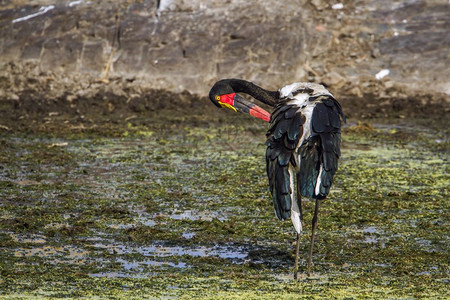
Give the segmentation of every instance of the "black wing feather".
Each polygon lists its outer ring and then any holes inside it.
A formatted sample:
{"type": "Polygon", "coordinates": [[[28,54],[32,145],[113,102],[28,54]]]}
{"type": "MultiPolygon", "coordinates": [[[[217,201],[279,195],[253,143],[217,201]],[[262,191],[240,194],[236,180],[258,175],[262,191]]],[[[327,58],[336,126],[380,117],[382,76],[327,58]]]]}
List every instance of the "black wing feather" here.
{"type": "Polygon", "coordinates": [[[267,170],[269,181],[270,191],[272,195],[274,208],[279,219],[286,219],[290,217],[291,201],[291,187],[289,169],[289,163],[295,165],[295,152],[303,131],[302,125],[305,121],[297,105],[287,105],[282,102],[275,110],[271,117],[271,123],[267,135],[267,144],[266,156],[267,170]]]}
{"type": "Polygon", "coordinates": [[[305,121],[305,117],[301,113],[297,113],[294,117],[293,120],[290,125],[287,132],[288,132],[288,137],[290,140],[297,141],[299,140],[299,135],[303,132],[299,130],[299,128],[305,121]]]}
{"type": "Polygon", "coordinates": [[[300,160],[300,187],[302,196],[310,198],[314,198],[314,194],[316,182],[320,167],[320,161],[319,157],[320,151],[320,139],[316,136],[312,137],[302,144],[299,150],[300,160]]]}
{"type": "Polygon", "coordinates": [[[303,196],[312,198],[321,199],[325,198],[328,194],[333,180],[334,175],[338,167],[338,160],[340,156],[340,149],[341,135],[340,131],[341,125],[341,117],[345,122],[345,117],[339,104],[334,98],[330,97],[327,98],[321,97],[321,101],[317,103],[313,111],[311,120],[312,130],[311,137],[303,143],[299,150],[301,158],[300,169],[301,191],[303,196]],[[321,183],[316,191],[317,181],[321,183]]]}

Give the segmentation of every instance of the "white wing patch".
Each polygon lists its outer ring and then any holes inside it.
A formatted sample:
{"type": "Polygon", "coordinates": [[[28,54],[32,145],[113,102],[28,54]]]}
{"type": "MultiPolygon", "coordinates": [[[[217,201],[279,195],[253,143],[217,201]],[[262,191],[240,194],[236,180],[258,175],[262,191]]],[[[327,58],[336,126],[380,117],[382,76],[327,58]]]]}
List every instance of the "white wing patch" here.
{"type": "Polygon", "coordinates": [[[321,163],[320,167],[319,174],[318,173],[315,189],[315,195],[319,195],[320,191],[321,179],[321,175],[323,170],[323,166],[321,163]]]}
{"type": "Polygon", "coordinates": [[[300,212],[296,197],[294,191],[295,191],[294,186],[294,175],[295,173],[292,166],[289,167],[290,182],[291,192],[290,191],[291,201],[291,220],[295,229],[298,234],[300,234],[302,230],[302,226],[300,216],[300,212]]]}

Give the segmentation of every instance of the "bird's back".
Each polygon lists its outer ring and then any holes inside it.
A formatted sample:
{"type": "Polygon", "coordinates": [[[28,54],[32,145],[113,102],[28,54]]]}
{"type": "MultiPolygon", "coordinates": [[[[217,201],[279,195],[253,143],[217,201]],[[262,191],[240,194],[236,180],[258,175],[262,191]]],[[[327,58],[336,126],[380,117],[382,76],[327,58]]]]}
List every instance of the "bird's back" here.
{"type": "Polygon", "coordinates": [[[294,196],[294,173],[298,175],[301,193],[303,197],[319,199],[325,198],[329,192],[334,175],[337,169],[340,152],[340,138],[341,118],[345,120],[340,104],[334,98],[332,94],[321,85],[309,83],[295,83],[285,87],[280,90],[281,99],[272,114],[266,142],[267,148],[266,153],[267,173],[276,213],[279,219],[286,219],[290,217],[294,196]]]}

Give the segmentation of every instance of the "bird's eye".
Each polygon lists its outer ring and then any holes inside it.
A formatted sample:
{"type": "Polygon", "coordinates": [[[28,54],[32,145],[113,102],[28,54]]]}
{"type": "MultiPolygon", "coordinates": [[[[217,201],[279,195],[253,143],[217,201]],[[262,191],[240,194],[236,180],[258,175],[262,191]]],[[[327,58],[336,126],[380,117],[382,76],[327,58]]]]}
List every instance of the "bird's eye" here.
{"type": "Polygon", "coordinates": [[[219,100],[220,102],[221,98],[220,96],[216,96],[215,98],[218,102],[219,100]]]}

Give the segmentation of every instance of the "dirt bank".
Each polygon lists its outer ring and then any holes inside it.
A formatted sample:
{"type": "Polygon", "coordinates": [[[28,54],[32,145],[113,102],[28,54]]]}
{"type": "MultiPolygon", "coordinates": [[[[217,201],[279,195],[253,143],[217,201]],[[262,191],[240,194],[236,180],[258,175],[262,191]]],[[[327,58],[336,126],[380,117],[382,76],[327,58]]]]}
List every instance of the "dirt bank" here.
{"type": "MultiPolygon", "coordinates": [[[[396,116],[426,115],[441,116],[449,112],[450,43],[448,11],[449,4],[445,1],[424,0],[402,1],[349,1],[332,3],[321,0],[280,2],[272,0],[254,3],[242,0],[224,1],[152,1],[78,1],[54,3],[48,0],[37,0],[29,2],[11,0],[2,2],[0,9],[0,100],[26,101],[30,99],[69,102],[79,99],[102,99],[108,96],[109,100],[143,98],[154,90],[164,90],[176,93],[187,91],[202,98],[214,82],[220,78],[235,77],[250,80],[269,89],[277,89],[294,81],[312,81],[324,84],[343,102],[350,116],[396,116]]],[[[152,107],[156,108],[161,104],[153,102],[152,107]]]]}

